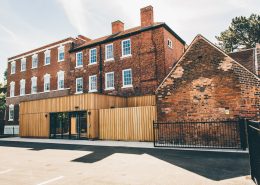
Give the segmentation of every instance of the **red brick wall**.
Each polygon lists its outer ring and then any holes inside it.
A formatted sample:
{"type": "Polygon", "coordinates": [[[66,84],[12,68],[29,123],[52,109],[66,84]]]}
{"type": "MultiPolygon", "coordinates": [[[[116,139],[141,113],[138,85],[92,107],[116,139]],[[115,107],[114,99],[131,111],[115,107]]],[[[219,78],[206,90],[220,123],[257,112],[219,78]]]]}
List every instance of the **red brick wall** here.
{"type": "MultiPolygon", "coordinates": [[[[179,42],[176,38],[169,33],[162,27],[156,29],[150,30],[125,38],[113,41],[114,53],[114,61],[104,62],[105,58],[105,45],[111,43],[101,44],[102,52],[102,88],[104,94],[108,94],[128,96],[147,94],[153,94],[159,84],[163,79],[167,73],[166,68],[169,68],[182,54],[184,45],[179,42]],[[127,69],[132,68],[133,82],[133,88],[120,88],[123,86],[122,81],[122,70],[127,69]],[[105,91],[105,73],[114,71],[115,85],[115,90],[111,91],[105,91]],[[131,40],[131,49],[132,57],[122,58],[121,47],[121,41],[130,38],[131,40]],[[165,40],[166,36],[171,38],[176,46],[173,49],[169,50],[164,46],[168,44],[165,40]]],[[[75,68],[76,64],[76,52],[71,53],[70,57],[71,59],[71,74],[70,78],[71,88],[71,94],[75,93],[75,82],[77,77],[83,77],[84,83],[84,92],[88,92],[88,77],[91,75],[97,74],[98,80],[98,91],[100,86],[99,72],[100,58],[100,45],[96,46],[92,46],[97,48],[97,64],[89,65],[89,49],[92,48],[83,49],[83,68],[75,68]]]]}
{"type": "Polygon", "coordinates": [[[180,62],[160,87],[157,92],[158,119],[162,121],[167,121],[179,119],[191,119],[228,118],[232,118],[240,116],[245,117],[254,117],[258,115],[259,105],[260,84],[259,79],[243,67],[232,60],[203,39],[199,37],[199,39],[193,44],[180,62]]]}

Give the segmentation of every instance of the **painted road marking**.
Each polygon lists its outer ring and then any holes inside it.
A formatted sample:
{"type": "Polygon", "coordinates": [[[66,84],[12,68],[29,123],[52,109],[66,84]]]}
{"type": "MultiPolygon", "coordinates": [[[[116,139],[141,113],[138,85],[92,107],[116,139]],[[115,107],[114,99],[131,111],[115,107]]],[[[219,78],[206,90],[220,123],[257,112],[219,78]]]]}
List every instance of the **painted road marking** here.
{"type": "Polygon", "coordinates": [[[54,178],[47,181],[42,182],[36,185],[43,185],[56,181],[61,179],[65,177],[64,176],[60,176],[55,178],[54,178]]]}
{"type": "Polygon", "coordinates": [[[11,169],[6,169],[8,170],[0,171],[0,174],[4,174],[9,172],[13,170],[11,169]]]}

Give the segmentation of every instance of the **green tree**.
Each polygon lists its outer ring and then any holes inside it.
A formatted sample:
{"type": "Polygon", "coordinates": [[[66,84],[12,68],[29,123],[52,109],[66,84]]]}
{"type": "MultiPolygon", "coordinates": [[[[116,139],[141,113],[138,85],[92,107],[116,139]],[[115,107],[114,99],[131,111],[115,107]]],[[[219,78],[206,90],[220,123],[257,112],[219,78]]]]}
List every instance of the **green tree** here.
{"type": "MultiPolygon", "coordinates": [[[[7,85],[4,85],[0,83],[0,113],[1,111],[4,112],[5,110],[6,95],[7,85]]],[[[4,81],[8,80],[7,79],[7,70],[5,70],[4,75],[4,81]]]]}
{"type": "Polygon", "coordinates": [[[255,47],[256,43],[260,43],[260,15],[255,14],[251,14],[248,18],[243,16],[241,16],[233,18],[231,24],[228,29],[220,33],[220,36],[216,36],[216,38],[219,42],[218,44],[221,48],[227,52],[231,52],[240,47],[250,48],[255,47]]]}

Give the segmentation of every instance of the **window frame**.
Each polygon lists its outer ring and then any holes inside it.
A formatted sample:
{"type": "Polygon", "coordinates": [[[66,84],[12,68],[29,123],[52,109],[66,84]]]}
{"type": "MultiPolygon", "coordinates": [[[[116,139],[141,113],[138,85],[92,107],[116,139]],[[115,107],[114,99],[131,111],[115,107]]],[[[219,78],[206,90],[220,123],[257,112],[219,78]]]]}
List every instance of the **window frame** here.
{"type": "Polygon", "coordinates": [[[168,38],[167,41],[167,46],[172,49],[173,48],[173,44],[172,40],[168,38]],[[169,45],[169,43],[170,43],[170,44],[169,45]]]}
{"type": "Polygon", "coordinates": [[[23,72],[26,71],[26,62],[27,64],[26,58],[22,58],[21,61],[21,70],[19,71],[23,72]],[[25,66],[24,70],[23,67],[23,66],[25,66]]]}
{"type": "Polygon", "coordinates": [[[65,60],[65,47],[62,45],[58,47],[58,62],[61,62],[65,60]],[[60,59],[60,55],[62,51],[63,55],[63,59],[60,59]]]}
{"type": "Polygon", "coordinates": [[[34,69],[38,68],[38,54],[33,54],[32,57],[32,69],[34,69]],[[36,66],[34,66],[34,59],[36,59],[36,66]]]}
{"type": "Polygon", "coordinates": [[[11,104],[9,106],[9,116],[8,121],[13,121],[14,119],[14,106],[15,105],[11,104]],[[11,109],[13,113],[12,114],[12,119],[11,116],[11,109]]]}
{"type": "Polygon", "coordinates": [[[109,73],[105,73],[105,90],[114,90],[115,88],[115,79],[114,72],[107,72],[109,73]],[[107,82],[108,77],[106,77],[110,74],[113,74],[113,87],[109,87],[107,86],[108,84],[108,80],[107,82]]]}
{"type": "Polygon", "coordinates": [[[84,82],[83,81],[83,77],[78,77],[80,78],[76,78],[76,90],[75,94],[79,94],[83,93],[83,88],[84,82]],[[78,91],[78,81],[81,80],[82,82],[82,90],[80,91],[78,91]]]}
{"type": "Polygon", "coordinates": [[[89,65],[92,65],[97,64],[97,48],[93,48],[89,49],[89,65]],[[96,52],[95,61],[96,62],[91,62],[92,56],[91,51],[95,51],[96,52]]]}
{"type": "Polygon", "coordinates": [[[92,75],[90,76],[89,77],[89,92],[97,92],[97,75],[92,75]],[[94,76],[95,78],[95,82],[96,88],[95,89],[91,89],[91,85],[92,83],[91,82],[93,81],[91,81],[94,76]]]}
{"type": "Polygon", "coordinates": [[[49,49],[45,51],[44,54],[44,65],[47,66],[45,65],[50,65],[51,63],[51,49],[50,51],[49,49]],[[49,56],[49,63],[46,63],[46,60],[49,56]]]}
{"type": "Polygon", "coordinates": [[[112,43],[105,45],[105,62],[109,61],[113,61],[114,59],[114,50],[113,43],[112,43]],[[111,46],[112,46],[112,57],[111,58],[107,58],[108,47],[111,46]]]}
{"type": "Polygon", "coordinates": [[[10,92],[10,97],[15,97],[15,83],[16,82],[12,81],[10,83],[10,91],[9,94],[10,92]]]}
{"type": "Polygon", "coordinates": [[[10,74],[15,74],[16,72],[16,61],[12,61],[11,64],[11,70],[10,74]],[[14,69],[14,70],[13,71],[13,69],[14,69]]]}
{"type": "Polygon", "coordinates": [[[44,92],[50,92],[51,87],[50,86],[50,80],[51,82],[50,78],[50,74],[46,73],[44,76],[44,92]],[[47,85],[46,80],[47,79],[48,79],[49,89],[48,91],[46,88],[46,83],[47,85]]]}
{"type": "Polygon", "coordinates": [[[25,84],[26,82],[25,79],[22,79],[20,80],[20,96],[24,96],[27,93],[25,92],[25,86],[26,84],[25,84]],[[22,93],[22,89],[24,90],[24,92],[22,93]],[[23,88],[22,87],[23,87],[23,88]]]}
{"type": "Polygon", "coordinates": [[[121,43],[121,56],[122,54],[121,58],[132,56],[132,51],[131,47],[132,43],[131,45],[131,39],[129,37],[128,39],[122,40],[121,43]],[[123,43],[127,41],[129,41],[130,43],[130,53],[128,54],[124,54],[124,44],[123,43]]]}
{"type": "Polygon", "coordinates": [[[37,77],[33,76],[31,79],[31,94],[37,94],[37,77]],[[36,91],[35,92],[33,91],[34,87],[33,89],[34,85],[33,87],[34,83],[32,82],[35,82],[36,91]]]}
{"type": "Polygon", "coordinates": [[[130,68],[128,69],[126,69],[122,70],[122,84],[123,84],[122,88],[128,88],[133,87],[133,80],[132,69],[130,68]],[[125,85],[124,73],[127,71],[130,71],[131,73],[130,72],[131,76],[131,84],[125,85]]]}
{"type": "Polygon", "coordinates": [[[78,68],[83,67],[83,52],[81,51],[82,52],[77,52],[76,55],[76,68],[78,68]],[[81,54],[82,55],[81,58],[82,62],[81,60],[82,64],[80,65],[78,65],[78,54],[81,54]]]}
{"type": "Polygon", "coordinates": [[[65,75],[64,71],[60,71],[58,72],[57,73],[57,90],[63,90],[65,87],[65,75]],[[60,83],[59,83],[61,79],[60,80],[60,75],[63,74],[62,79],[63,77],[63,87],[60,87],[60,83]]]}

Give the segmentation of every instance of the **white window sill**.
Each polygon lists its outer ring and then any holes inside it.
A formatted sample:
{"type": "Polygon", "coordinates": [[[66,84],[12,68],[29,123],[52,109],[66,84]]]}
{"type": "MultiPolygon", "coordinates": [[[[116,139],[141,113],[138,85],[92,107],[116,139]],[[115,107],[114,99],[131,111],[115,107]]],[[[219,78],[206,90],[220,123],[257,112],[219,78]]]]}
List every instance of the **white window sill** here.
{"type": "Polygon", "coordinates": [[[37,94],[37,92],[33,92],[30,94],[34,95],[32,94],[37,94]]]}
{"type": "Polygon", "coordinates": [[[64,88],[59,88],[56,90],[64,90],[64,88]]]}
{"type": "Polygon", "coordinates": [[[51,91],[49,90],[44,90],[44,93],[49,92],[51,91]]]}
{"type": "Polygon", "coordinates": [[[90,63],[87,65],[91,66],[89,65],[94,65],[98,63],[96,62],[94,63],[90,63]]]}
{"type": "Polygon", "coordinates": [[[12,75],[16,73],[10,73],[12,75]]]}
{"type": "Polygon", "coordinates": [[[50,65],[50,63],[48,64],[44,64],[44,66],[46,66],[50,65]]]}
{"type": "Polygon", "coordinates": [[[116,90],[115,89],[114,87],[109,87],[111,88],[105,88],[106,91],[112,90],[116,90]]]}
{"type": "Polygon", "coordinates": [[[97,90],[89,90],[88,92],[90,93],[97,92],[97,90]]]}
{"type": "Polygon", "coordinates": [[[114,62],[114,58],[110,58],[112,59],[107,59],[103,62],[114,62]]]}
{"type": "Polygon", "coordinates": [[[58,60],[58,62],[63,62],[64,60],[65,59],[61,60],[58,60]]]}
{"type": "Polygon", "coordinates": [[[15,121],[13,119],[9,119],[8,121],[15,121]]]}
{"type": "Polygon", "coordinates": [[[33,69],[37,69],[39,67],[32,67],[34,68],[30,68],[33,69]]]}
{"type": "Polygon", "coordinates": [[[25,96],[25,94],[20,94],[20,96],[25,96]]]}
{"type": "Polygon", "coordinates": [[[22,70],[19,72],[25,72],[27,70],[22,70]]]}
{"type": "Polygon", "coordinates": [[[132,54],[127,54],[129,55],[124,55],[119,58],[122,59],[132,57],[132,54]]]}
{"type": "Polygon", "coordinates": [[[77,92],[74,94],[82,94],[84,92],[82,91],[81,92],[77,92]]]}
{"type": "Polygon", "coordinates": [[[82,65],[78,66],[74,67],[76,68],[82,68],[84,66],[82,65]]]}
{"type": "Polygon", "coordinates": [[[132,88],[134,86],[132,85],[124,85],[126,86],[122,86],[122,88],[132,88]]]}

